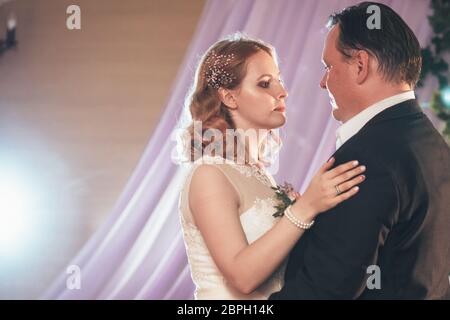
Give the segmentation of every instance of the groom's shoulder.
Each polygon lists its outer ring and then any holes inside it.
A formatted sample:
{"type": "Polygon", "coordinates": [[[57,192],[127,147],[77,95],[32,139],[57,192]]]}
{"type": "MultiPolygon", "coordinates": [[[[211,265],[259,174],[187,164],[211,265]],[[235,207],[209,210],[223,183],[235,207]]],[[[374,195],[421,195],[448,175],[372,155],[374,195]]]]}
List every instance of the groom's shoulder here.
{"type": "Polygon", "coordinates": [[[371,146],[370,150],[376,152],[380,149],[394,149],[397,151],[406,151],[412,148],[421,148],[424,142],[436,142],[436,147],[447,147],[442,137],[422,110],[416,100],[411,99],[389,108],[378,114],[367,123],[355,136],[356,140],[359,140],[362,144],[371,146]]]}
{"type": "Polygon", "coordinates": [[[431,122],[423,112],[411,112],[401,114],[398,110],[393,110],[386,116],[381,115],[362,129],[345,144],[338,151],[350,157],[354,157],[370,163],[376,163],[388,170],[404,167],[406,163],[412,164],[420,161],[427,163],[435,161],[436,154],[440,154],[443,162],[450,160],[450,149],[442,137],[434,127],[431,122]]]}

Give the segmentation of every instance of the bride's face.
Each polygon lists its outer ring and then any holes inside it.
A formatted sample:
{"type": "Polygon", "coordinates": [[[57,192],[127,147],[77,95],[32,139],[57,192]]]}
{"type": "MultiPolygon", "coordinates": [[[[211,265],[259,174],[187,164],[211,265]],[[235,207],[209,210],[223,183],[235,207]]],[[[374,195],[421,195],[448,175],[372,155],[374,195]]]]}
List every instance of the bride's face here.
{"type": "Polygon", "coordinates": [[[268,130],[280,127],[286,122],[286,117],[285,113],[286,107],[285,100],[288,94],[281,81],[279,68],[274,60],[269,54],[264,51],[260,51],[247,59],[247,63],[246,74],[241,83],[238,89],[233,92],[233,96],[236,108],[231,110],[233,118],[237,127],[245,130],[251,128],[268,130]]]}

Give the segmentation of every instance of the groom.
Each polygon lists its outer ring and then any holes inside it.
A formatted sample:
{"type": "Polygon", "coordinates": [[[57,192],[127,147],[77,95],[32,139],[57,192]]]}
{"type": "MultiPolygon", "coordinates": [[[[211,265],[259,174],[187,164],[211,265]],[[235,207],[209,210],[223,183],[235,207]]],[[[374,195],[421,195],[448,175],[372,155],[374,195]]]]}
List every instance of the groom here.
{"type": "Polygon", "coordinates": [[[398,14],[384,4],[363,2],[331,16],[328,24],[329,30],[322,53],[326,71],[320,86],[328,91],[333,109],[333,116],[343,123],[337,133],[336,166],[354,159],[367,166],[366,179],[356,196],[317,217],[315,226],[299,240],[290,255],[282,290],[271,295],[270,299],[449,299],[450,245],[450,149],[418,106],[413,89],[419,77],[421,66],[420,46],[414,34],[398,14]],[[371,5],[379,6],[381,16],[381,29],[368,29],[367,24],[367,8],[371,5]]]}

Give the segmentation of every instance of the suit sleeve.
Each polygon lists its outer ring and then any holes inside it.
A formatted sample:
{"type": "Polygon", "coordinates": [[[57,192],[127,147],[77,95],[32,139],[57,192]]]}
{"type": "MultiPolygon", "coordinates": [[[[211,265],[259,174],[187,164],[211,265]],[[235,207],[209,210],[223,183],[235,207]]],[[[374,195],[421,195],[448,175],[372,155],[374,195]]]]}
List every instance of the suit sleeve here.
{"type": "Polygon", "coordinates": [[[366,179],[360,186],[360,190],[357,195],[317,217],[315,226],[310,230],[301,255],[303,260],[296,269],[290,272],[290,277],[286,279],[283,289],[270,297],[271,300],[282,299],[353,299],[359,297],[366,287],[366,282],[371,273],[367,271],[368,266],[376,264],[379,250],[386,238],[398,215],[399,202],[397,189],[391,176],[387,171],[373,161],[366,160],[359,158],[360,162],[367,166],[366,179]]]}

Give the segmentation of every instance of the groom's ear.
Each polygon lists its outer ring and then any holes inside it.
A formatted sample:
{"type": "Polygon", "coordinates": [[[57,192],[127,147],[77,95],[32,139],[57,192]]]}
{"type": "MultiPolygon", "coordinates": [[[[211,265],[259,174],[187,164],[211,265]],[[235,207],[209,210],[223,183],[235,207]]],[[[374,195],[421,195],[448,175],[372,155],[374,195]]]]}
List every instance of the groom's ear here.
{"type": "Polygon", "coordinates": [[[363,50],[357,50],[354,56],[357,70],[356,80],[359,85],[363,83],[366,79],[369,73],[370,65],[370,57],[367,51],[363,50]]]}
{"type": "Polygon", "coordinates": [[[219,98],[224,105],[225,103],[225,106],[231,109],[237,109],[237,104],[234,95],[230,90],[222,88],[219,88],[218,93],[219,98]]]}

